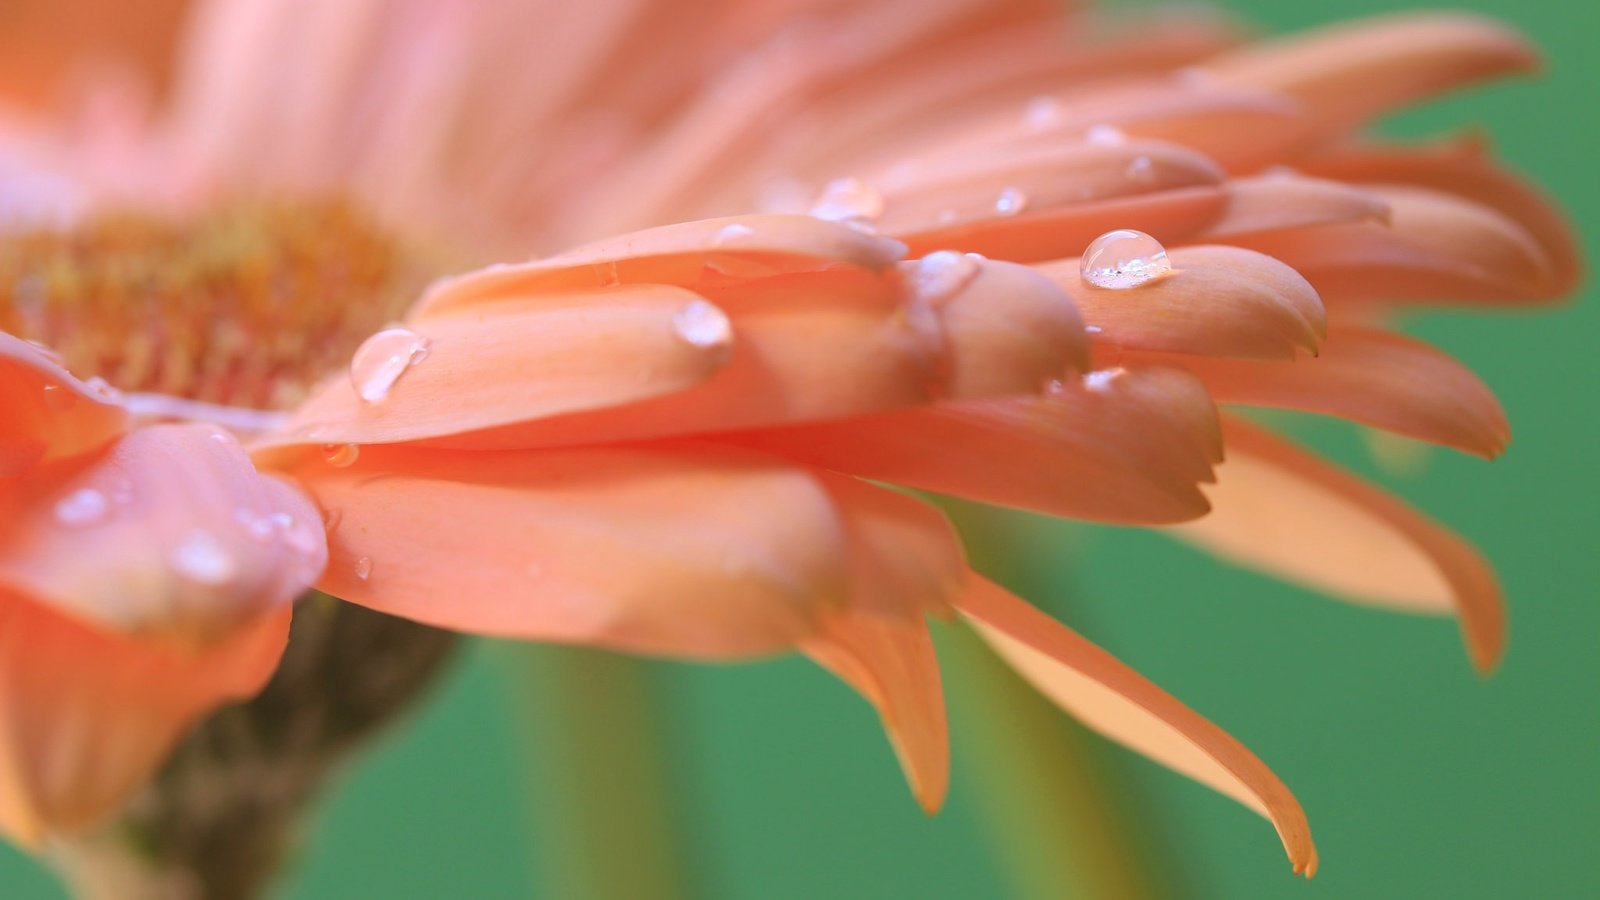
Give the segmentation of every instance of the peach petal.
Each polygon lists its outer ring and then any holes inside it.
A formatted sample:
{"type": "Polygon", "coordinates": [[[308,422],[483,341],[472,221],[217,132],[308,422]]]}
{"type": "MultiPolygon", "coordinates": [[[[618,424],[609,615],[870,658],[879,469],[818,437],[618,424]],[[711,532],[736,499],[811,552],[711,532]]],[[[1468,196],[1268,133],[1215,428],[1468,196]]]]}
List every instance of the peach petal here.
{"type": "Polygon", "coordinates": [[[756,431],[725,438],[778,455],[874,480],[1057,515],[1125,524],[1171,523],[1201,516],[1208,508],[1196,483],[1211,479],[1211,463],[1221,458],[1217,425],[1209,397],[1194,377],[1173,369],[1132,369],[1120,372],[1101,372],[1064,382],[1042,396],[937,406],[841,422],[756,431]]]}
{"type": "Polygon", "coordinates": [[[95,390],[69,374],[45,349],[0,331],[0,408],[6,411],[0,422],[0,478],[16,476],[34,464],[70,457],[97,449],[123,432],[128,424],[127,411],[108,392],[95,390]]]}
{"type": "Polygon", "coordinates": [[[1392,214],[1389,205],[1378,195],[1344,183],[1284,173],[1230,180],[1228,205],[1221,215],[1201,232],[1188,240],[1211,242],[1240,235],[1302,227],[1368,221],[1387,222],[1392,214]]]}
{"type": "Polygon", "coordinates": [[[939,811],[947,794],[950,767],[948,729],[938,663],[926,624],[919,619],[904,620],[842,610],[823,619],[820,634],[801,645],[808,656],[861,693],[876,708],[917,801],[929,815],[939,811]]]}
{"type": "Polygon", "coordinates": [[[512,295],[530,296],[536,293],[646,283],[696,287],[727,269],[775,274],[811,271],[837,265],[879,271],[905,255],[901,243],[837,223],[799,215],[753,215],[682,223],[630,233],[592,243],[549,258],[516,265],[500,265],[444,280],[431,287],[412,314],[419,322],[449,306],[512,295]]]}
{"type": "Polygon", "coordinates": [[[1095,287],[1082,280],[1078,258],[1038,266],[1039,270],[1065,289],[1091,327],[1098,328],[1096,342],[1134,349],[1230,357],[1291,359],[1301,350],[1316,352],[1326,328],[1325,315],[1316,290],[1291,267],[1260,253],[1224,246],[1193,246],[1168,249],[1173,272],[1134,288],[1118,290],[1095,287]]]}
{"type": "Polygon", "coordinates": [[[277,664],[288,637],[289,608],[271,609],[205,650],[195,651],[108,632],[38,605],[0,586],[0,831],[24,846],[37,849],[47,836],[92,828],[117,809],[148,780],[186,729],[211,710],[259,691],[277,664]]]}
{"type": "Polygon", "coordinates": [[[1320,29],[1300,35],[1240,48],[1205,64],[1204,71],[1218,83],[1280,92],[1304,101],[1327,136],[1343,133],[1386,112],[1411,105],[1435,95],[1489,78],[1528,71],[1537,64],[1537,55],[1527,42],[1497,21],[1465,13],[1425,12],[1381,16],[1320,29]]]}
{"type": "Polygon", "coordinates": [[[1226,559],[1344,599],[1401,611],[1458,616],[1472,662],[1481,673],[1494,669],[1503,651],[1506,625],[1502,594],[1492,569],[1467,542],[1384,491],[1268,433],[1228,416],[1223,427],[1229,459],[1219,471],[1219,483],[1207,492],[1214,509],[1209,517],[1175,528],[1173,533],[1226,559]]]}
{"type": "Polygon", "coordinates": [[[1303,810],[1288,789],[1249,749],[1083,637],[992,583],[974,574],[968,592],[955,606],[1010,665],[1055,704],[1101,734],[1214,789],[1268,818],[1277,830],[1296,873],[1312,876],[1317,869],[1317,854],[1303,810]]]}
{"type": "Polygon", "coordinates": [[[923,614],[944,614],[965,583],[966,571],[964,550],[956,531],[940,510],[921,499],[844,475],[825,472],[818,475],[832,497],[841,516],[849,546],[849,608],[897,620],[919,620],[923,614]]]}
{"type": "Polygon", "coordinates": [[[427,342],[426,355],[408,367],[380,401],[364,401],[350,377],[333,378],[300,407],[281,434],[263,440],[261,447],[291,443],[389,443],[476,431],[588,410],[620,407],[692,388],[708,381],[728,363],[734,332],[725,313],[694,292],[666,285],[629,285],[610,289],[507,296],[439,309],[413,324],[415,332],[427,342]]]}
{"type": "Polygon", "coordinates": [[[600,645],[618,650],[707,658],[739,658],[787,650],[815,630],[819,610],[844,604],[847,588],[845,529],[831,496],[810,473],[778,460],[728,448],[655,446],[467,454],[388,446],[369,447],[346,469],[306,460],[294,472],[337,525],[329,534],[331,562],[318,587],[346,600],[440,627],[497,636],[600,645]]]}
{"type": "Polygon", "coordinates": [[[1218,403],[1273,407],[1332,415],[1492,459],[1502,451],[1511,434],[1504,411],[1488,387],[1470,369],[1429,345],[1389,332],[1365,328],[1345,327],[1332,329],[1319,357],[1288,362],[1231,360],[1160,354],[1126,354],[1124,363],[1182,366],[1198,376],[1218,403]]]}
{"type": "Polygon", "coordinates": [[[135,429],[95,455],[38,466],[23,477],[0,486],[0,505],[6,516],[0,527],[0,586],[89,625],[133,637],[158,638],[193,646],[204,646],[274,610],[287,608],[320,573],[327,557],[317,510],[297,491],[274,477],[259,475],[236,440],[213,427],[197,425],[158,425],[135,429]]]}

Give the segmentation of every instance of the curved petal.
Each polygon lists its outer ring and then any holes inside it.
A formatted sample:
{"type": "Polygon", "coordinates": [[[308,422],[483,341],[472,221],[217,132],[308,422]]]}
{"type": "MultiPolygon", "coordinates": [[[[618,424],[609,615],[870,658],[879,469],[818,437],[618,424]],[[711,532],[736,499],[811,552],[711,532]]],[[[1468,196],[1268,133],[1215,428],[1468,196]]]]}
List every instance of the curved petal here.
{"type": "Polygon", "coordinates": [[[787,650],[815,630],[818,611],[846,602],[846,531],[831,495],[810,473],[772,458],[727,448],[650,446],[553,451],[466,453],[380,446],[366,449],[345,469],[307,460],[294,471],[334,523],[329,532],[331,563],[318,587],[347,600],[432,625],[482,634],[598,645],[620,650],[711,658],[744,657],[787,650]]]}
{"type": "Polygon", "coordinates": [[[1219,471],[1219,483],[1207,493],[1214,509],[1209,517],[1175,528],[1172,533],[1227,559],[1348,600],[1404,611],[1458,616],[1473,664],[1483,673],[1493,669],[1503,652],[1505,636],[1503,597],[1492,569],[1468,543],[1384,491],[1261,430],[1226,416],[1224,433],[1229,459],[1219,471]]]}
{"type": "Polygon", "coordinates": [[[1192,240],[1208,242],[1239,235],[1302,227],[1366,221],[1387,222],[1391,215],[1389,206],[1380,195],[1337,181],[1307,178],[1291,172],[1231,180],[1228,184],[1229,198],[1227,208],[1192,240]]]}
{"type": "Polygon", "coordinates": [[[1007,662],[1054,703],[1096,731],[1234,799],[1273,821],[1296,872],[1310,877],[1317,869],[1317,854],[1303,810],[1284,784],[1243,745],[1083,637],[992,583],[973,574],[969,590],[955,606],[1007,662]]]}
{"type": "Polygon", "coordinates": [[[127,429],[128,412],[108,391],[94,389],[69,374],[45,349],[0,331],[0,408],[6,411],[0,419],[0,478],[15,476],[36,463],[78,455],[102,446],[127,429]]]}
{"type": "Polygon", "coordinates": [[[159,638],[194,647],[212,643],[266,614],[287,608],[321,572],[327,557],[317,510],[297,490],[272,477],[258,474],[237,442],[227,433],[202,425],[157,425],[135,429],[96,455],[44,465],[9,483],[0,482],[0,587],[90,625],[134,637],[159,638]]]}
{"type": "Polygon", "coordinates": [[[1487,386],[1465,366],[1429,345],[1390,332],[1351,327],[1332,329],[1319,357],[1288,362],[1229,360],[1165,354],[1126,354],[1124,363],[1183,366],[1198,377],[1218,403],[1274,407],[1332,415],[1489,458],[1502,452],[1511,434],[1503,409],[1487,386]]]}
{"type": "Polygon", "coordinates": [[[253,695],[265,684],[286,645],[290,614],[288,607],[272,611],[199,652],[104,631],[39,605],[0,586],[0,831],[27,847],[37,848],[47,836],[92,828],[126,802],[153,773],[185,730],[213,708],[253,695]]]}
{"type": "Polygon", "coordinates": [[[1208,507],[1196,484],[1211,479],[1211,466],[1221,455],[1214,410],[1203,388],[1190,375],[1170,368],[1098,372],[1059,384],[1042,396],[933,407],[833,423],[750,432],[725,438],[814,465],[890,483],[1062,516],[1128,524],[1170,523],[1200,516],[1208,507]]]}
{"type": "Polygon", "coordinates": [[[1037,267],[1066,291],[1096,334],[1096,342],[1134,349],[1244,358],[1293,358],[1300,349],[1316,352],[1325,329],[1325,315],[1317,292],[1294,269],[1266,255],[1230,247],[1196,246],[1168,250],[1173,272],[1131,289],[1114,290],[1095,287],[1082,279],[1079,259],[1070,259],[1037,267]]]}

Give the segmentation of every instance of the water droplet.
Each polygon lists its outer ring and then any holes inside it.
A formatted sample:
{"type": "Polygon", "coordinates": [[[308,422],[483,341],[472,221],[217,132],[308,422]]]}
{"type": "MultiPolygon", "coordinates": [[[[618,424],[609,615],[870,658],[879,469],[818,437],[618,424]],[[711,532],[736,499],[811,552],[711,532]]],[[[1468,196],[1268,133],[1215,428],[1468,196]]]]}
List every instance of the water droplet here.
{"type": "Polygon", "coordinates": [[[250,509],[241,507],[235,510],[234,518],[245,530],[249,537],[258,542],[267,542],[274,536],[275,528],[273,521],[269,517],[260,515],[250,509]]]}
{"type": "Polygon", "coordinates": [[[709,246],[713,248],[722,248],[734,244],[754,234],[754,230],[747,225],[739,223],[731,223],[718,230],[710,240],[709,246]]]}
{"type": "Polygon", "coordinates": [[[1061,114],[1061,107],[1059,102],[1055,97],[1047,95],[1040,95],[1030,99],[1024,109],[1024,121],[1031,130],[1044,130],[1059,121],[1061,114]]]}
{"type": "Polygon", "coordinates": [[[237,564],[226,546],[212,532],[202,529],[196,529],[188,534],[172,553],[169,562],[178,575],[190,581],[204,585],[217,586],[225,584],[236,576],[237,564]]]}
{"type": "Polygon", "coordinates": [[[1156,239],[1143,232],[1127,229],[1121,229],[1106,233],[1093,241],[1082,256],[1080,269],[1083,279],[1096,287],[1111,289],[1125,289],[1135,287],[1170,271],[1171,266],[1164,248],[1156,239]]]}
{"type": "Polygon", "coordinates": [[[1103,327],[1096,325],[1086,325],[1085,328],[1086,333],[1093,335],[1103,333],[1103,327]]]}
{"type": "Polygon", "coordinates": [[[1151,184],[1156,177],[1154,166],[1150,158],[1146,156],[1138,156],[1128,163],[1125,169],[1125,176],[1131,181],[1137,184],[1151,184]]]}
{"type": "Polygon", "coordinates": [[[1084,386],[1090,391],[1103,392],[1109,390],[1113,383],[1125,373],[1125,369],[1119,367],[1108,369],[1091,371],[1083,375],[1084,386]]]}
{"type": "Polygon", "coordinates": [[[731,343],[732,337],[731,322],[723,311],[708,301],[696,299],[678,310],[673,316],[672,326],[676,334],[691,345],[702,348],[724,347],[731,343]]]}
{"type": "Polygon", "coordinates": [[[830,221],[845,222],[852,220],[875,220],[883,214],[884,200],[877,190],[857,178],[841,178],[828,183],[808,213],[813,217],[830,221]]]}
{"type": "Polygon", "coordinates": [[[1046,379],[1042,387],[1042,394],[1047,397],[1058,397],[1063,396],[1067,390],[1066,384],[1062,379],[1056,378],[1046,379]]]}
{"type": "Polygon", "coordinates": [[[62,524],[71,527],[81,527],[96,523],[104,519],[110,512],[111,504],[105,494],[92,488],[81,488],[71,492],[57,502],[54,509],[55,518],[62,524]]]}
{"type": "Polygon", "coordinates": [[[341,444],[325,444],[321,446],[321,452],[324,459],[329,465],[338,468],[346,468],[352,465],[359,459],[360,449],[358,445],[351,443],[343,443],[341,444]]]}
{"type": "Polygon", "coordinates": [[[598,283],[601,287],[612,287],[621,284],[621,279],[619,266],[617,260],[608,260],[591,264],[598,283]]]}
{"type": "Polygon", "coordinates": [[[61,385],[44,385],[43,394],[45,403],[48,408],[57,412],[69,411],[76,406],[78,398],[74,392],[61,385]]]}
{"type": "Polygon", "coordinates": [[[373,403],[382,402],[408,368],[422,362],[429,353],[429,340],[403,327],[391,327],[383,330],[371,336],[361,345],[353,356],[350,368],[350,379],[357,393],[364,402],[373,403]]]}
{"type": "Polygon", "coordinates": [[[944,250],[929,254],[916,262],[909,274],[911,288],[919,298],[931,304],[936,305],[952,297],[970,283],[980,270],[979,257],[951,250],[944,250]]]}
{"type": "Polygon", "coordinates": [[[1018,188],[1008,187],[1001,191],[994,205],[996,213],[1003,216],[1010,216],[1015,215],[1023,211],[1028,202],[1026,194],[1018,188]]]}
{"type": "Polygon", "coordinates": [[[96,376],[88,379],[84,383],[89,390],[104,400],[114,402],[120,401],[122,394],[119,390],[112,386],[102,377],[96,376]]]}
{"type": "Polygon", "coordinates": [[[210,433],[209,439],[214,442],[219,444],[226,445],[237,444],[237,439],[232,433],[224,431],[218,431],[210,433]]]}
{"type": "Polygon", "coordinates": [[[355,561],[353,570],[356,577],[362,581],[366,581],[370,578],[373,568],[373,562],[370,557],[362,556],[355,561]]]}
{"type": "Polygon", "coordinates": [[[1126,134],[1114,126],[1100,124],[1089,127],[1084,134],[1084,139],[1087,143],[1104,146],[1115,146],[1125,143],[1127,139],[1126,134]]]}

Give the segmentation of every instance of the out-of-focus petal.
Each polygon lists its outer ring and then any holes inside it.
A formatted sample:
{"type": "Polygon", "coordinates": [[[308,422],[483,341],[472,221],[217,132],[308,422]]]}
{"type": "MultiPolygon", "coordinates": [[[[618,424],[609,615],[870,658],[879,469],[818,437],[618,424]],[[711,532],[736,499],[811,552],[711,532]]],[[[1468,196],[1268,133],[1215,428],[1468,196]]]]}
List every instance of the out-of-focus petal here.
{"type": "Polygon", "coordinates": [[[1284,173],[1232,180],[1228,183],[1229,201],[1222,214],[1192,240],[1208,242],[1239,235],[1292,228],[1366,221],[1386,222],[1390,216],[1389,206],[1381,196],[1344,183],[1284,173]]]}
{"type": "MultiPolygon", "coordinates": [[[[379,400],[364,400],[354,378],[333,378],[297,410],[277,441],[386,443],[475,431],[569,413],[622,406],[701,385],[727,364],[734,335],[726,314],[695,293],[666,285],[628,285],[605,291],[592,290],[509,296],[473,304],[443,308],[413,325],[418,340],[427,342],[415,365],[407,365],[379,400]]],[[[361,370],[364,351],[358,352],[353,371],[361,370]]]]}
{"type": "Polygon", "coordinates": [[[1466,367],[1435,348],[1397,334],[1366,328],[1345,327],[1332,329],[1319,357],[1288,362],[1231,360],[1163,354],[1127,354],[1124,362],[1181,366],[1198,376],[1217,402],[1293,409],[1341,417],[1491,459],[1502,451],[1511,433],[1503,410],[1489,388],[1466,367]]]}
{"type": "Polygon", "coordinates": [[[1268,818],[1276,828],[1297,874],[1314,875],[1318,858],[1303,810],[1284,784],[1243,745],[1095,645],[993,583],[974,575],[968,591],[956,607],[1007,662],[1050,700],[1098,732],[1232,798],[1268,818]]]}
{"type": "Polygon", "coordinates": [[[814,631],[819,610],[845,602],[847,537],[832,497],[815,477],[791,464],[743,451],[705,447],[648,447],[464,454],[404,447],[365,447],[356,463],[341,469],[310,459],[294,470],[330,518],[330,564],[319,586],[337,597],[418,621],[473,633],[599,645],[623,650],[709,658],[743,657],[786,650],[814,631]]]}
{"type": "Polygon", "coordinates": [[[1172,272],[1131,289],[1102,289],[1082,280],[1079,259],[1070,259],[1037,267],[1067,291],[1089,325],[1098,329],[1096,342],[1136,349],[1243,358],[1293,358],[1299,350],[1317,351],[1326,326],[1319,294],[1294,269],[1266,255],[1230,247],[1200,246],[1169,249],[1172,272]]]}
{"type": "Polygon", "coordinates": [[[185,730],[211,709],[257,693],[273,671],[287,641],[290,609],[272,610],[209,647],[197,650],[105,631],[35,603],[5,587],[0,587],[0,830],[24,846],[37,847],[49,834],[71,832],[97,825],[130,797],[152,774],[185,730]]]}
{"type": "Polygon", "coordinates": [[[327,559],[320,519],[311,503],[287,483],[258,473],[233,437],[207,425],[158,425],[136,429],[97,454],[35,467],[24,477],[0,483],[0,587],[94,626],[128,635],[197,646],[210,643],[260,617],[288,607],[320,573],[327,559]]]}
{"type": "Polygon", "coordinates": [[[1496,665],[1503,650],[1506,628],[1502,594],[1492,569],[1467,542],[1384,491],[1257,428],[1227,416],[1224,433],[1229,455],[1215,487],[1207,491],[1214,509],[1207,517],[1175,528],[1173,533],[1228,559],[1345,599],[1405,611],[1458,616],[1474,666],[1486,673],[1496,665]]]}
{"type": "Polygon", "coordinates": [[[1064,382],[1040,396],[961,404],[950,404],[835,423],[747,432],[727,439],[814,465],[886,482],[1057,515],[1127,524],[1169,523],[1199,517],[1208,507],[1196,483],[1211,479],[1210,466],[1221,454],[1214,409],[1204,389],[1191,375],[1171,369],[1133,369],[1121,372],[1098,372],[1064,382]]]}
{"type": "Polygon", "coordinates": [[[127,429],[128,412],[105,391],[97,391],[74,377],[40,347],[0,331],[0,410],[0,478],[14,476],[35,463],[74,456],[100,447],[127,429]]]}

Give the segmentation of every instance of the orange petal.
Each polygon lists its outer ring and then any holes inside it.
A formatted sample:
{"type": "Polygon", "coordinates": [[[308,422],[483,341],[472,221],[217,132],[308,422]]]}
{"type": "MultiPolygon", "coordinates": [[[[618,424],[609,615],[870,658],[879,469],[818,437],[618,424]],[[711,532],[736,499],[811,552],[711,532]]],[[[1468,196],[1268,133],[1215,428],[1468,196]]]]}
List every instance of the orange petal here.
{"type": "Polygon", "coordinates": [[[905,245],[834,222],[798,215],[754,215],[680,223],[626,234],[592,243],[553,257],[517,265],[500,265],[437,282],[420,301],[413,315],[423,321],[448,306],[508,296],[531,296],[537,293],[647,283],[696,287],[727,272],[743,275],[806,272],[837,265],[880,270],[904,256],[905,245]]]}
{"type": "Polygon", "coordinates": [[[821,632],[802,645],[806,654],[860,692],[877,709],[905,774],[920,805],[931,815],[941,807],[948,789],[949,771],[948,729],[938,664],[927,626],[920,618],[905,620],[842,610],[823,619],[821,632]]]}
{"type": "Polygon", "coordinates": [[[1520,37],[1501,24],[1482,17],[1464,13],[1428,12],[1382,16],[1321,29],[1301,35],[1242,47],[1205,64],[1204,71],[1221,84],[1283,92],[1306,103],[1327,136],[1343,133],[1381,114],[1477,81],[1529,70],[1538,62],[1535,51],[1520,37]]]}
{"type": "Polygon", "coordinates": [[[817,475],[829,491],[841,515],[849,546],[849,608],[887,618],[918,621],[923,614],[943,614],[964,584],[966,573],[964,550],[954,528],[938,509],[915,497],[850,477],[827,472],[817,475]]]}
{"type": "Polygon", "coordinates": [[[1105,652],[1050,617],[975,574],[967,594],[955,605],[1005,660],[1054,703],[1100,733],[1222,793],[1268,818],[1277,830],[1296,873],[1315,874],[1317,855],[1303,810],[1284,784],[1242,744],[1105,652]]]}
{"type": "Polygon", "coordinates": [[[133,636],[157,636],[187,645],[205,645],[267,613],[286,608],[320,574],[326,558],[321,522],[309,501],[287,484],[256,472],[237,440],[207,425],[157,425],[135,429],[96,455],[39,466],[20,479],[0,483],[0,508],[6,511],[0,530],[0,587],[97,627],[133,636]]]}
{"type": "Polygon", "coordinates": [[[33,464],[77,455],[100,447],[126,430],[128,413],[107,391],[97,391],[70,375],[45,349],[0,331],[0,408],[6,411],[0,419],[0,478],[15,476],[33,464]]]}
{"type": "Polygon", "coordinates": [[[1225,237],[1300,227],[1367,221],[1387,222],[1391,214],[1389,205],[1378,195],[1344,183],[1284,173],[1230,180],[1228,205],[1219,217],[1191,239],[1210,242],[1225,237]]]}
{"type": "MultiPolygon", "coordinates": [[[[297,410],[288,426],[268,443],[388,443],[475,431],[587,410],[617,407],[680,391],[706,382],[727,363],[734,332],[725,314],[696,293],[666,285],[633,285],[610,289],[509,296],[439,309],[414,324],[414,333],[427,342],[424,356],[405,368],[379,401],[363,400],[353,378],[334,378],[297,410]]],[[[351,372],[363,372],[368,367],[359,351],[351,372]]]]}
{"type": "Polygon", "coordinates": [[[743,451],[705,447],[586,448],[582,450],[470,453],[379,446],[364,449],[355,463],[343,469],[308,460],[295,471],[335,524],[329,534],[331,562],[319,587],[346,600],[437,626],[490,635],[591,644],[630,651],[713,658],[743,657],[787,650],[813,631],[819,610],[845,601],[847,539],[833,499],[811,474],[791,465],[743,451]]]}
{"type": "Polygon", "coordinates": [[[811,464],[881,481],[1063,516],[1129,524],[1169,523],[1199,516],[1208,509],[1196,483],[1210,478],[1210,464],[1221,456],[1214,411],[1204,390],[1190,375],[1174,370],[1146,369],[1095,373],[1063,383],[1043,396],[938,406],[835,423],[749,432],[728,439],[811,464]]]}
{"type": "Polygon", "coordinates": [[[1366,223],[1308,228],[1249,236],[1229,241],[1276,257],[1298,270],[1330,304],[1409,302],[1439,300],[1456,302],[1525,303],[1553,297],[1556,280],[1552,264],[1535,238],[1518,223],[1490,207],[1434,190],[1393,186],[1371,186],[1392,207],[1391,224],[1366,223]]]}
{"type": "Polygon", "coordinates": [[[39,605],[0,586],[0,831],[26,847],[37,848],[47,836],[91,828],[118,809],[149,779],[187,728],[211,710],[259,691],[277,664],[287,640],[290,613],[287,607],[271,611],[206,649],[195,651],[108,632],[39,605]]]}
{"type": "Polygon", "coordinates": [[[1208,492],[1214,511],[1207,517],[1174,529],[1175,534],[1227,559],[1345,599],[1408,612],[1458,615],[1473,663],[1482,673],[1493,669],[1502,654],[1505,637],[1505,616],[1500,588],[1490,567],[1468,543],[1382,490],[1259,429],[1226,416],[1224,431],[1229,460],[1219,471],[1219,483],[1208,492]]]}
{"type": "Polygon", "coordinates": [[[1326,324],[1317,292],[1292,268],[1261,254],[1217,245],[1169,249],[1173,272],[1131,289],[1098,288],[1082,280],[1079,259],[1070,259],[1037,267],[1066,290],[1102,343],[1135,349],[1249,358],[1293,358],[1299,349],[1317,351],[1326,324]]]}
{"type": "Polygon", "coordinates": [[[1487,386],[1462,364],[1424,343],[1377,329],[1333,328],[1318,358],[1284,362],[1230,360],[1161,354],[1126,354],[1124,362],[1182,366],[1197,375],[1217,402],[1300,410],[1341,417],[1415,438],[1491,458],[1501,453],[1510,436],[1504,411],[1487,386]]]}

